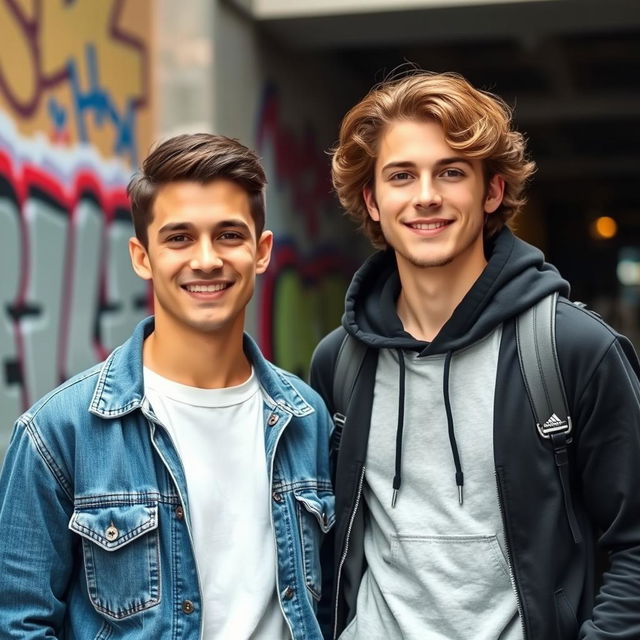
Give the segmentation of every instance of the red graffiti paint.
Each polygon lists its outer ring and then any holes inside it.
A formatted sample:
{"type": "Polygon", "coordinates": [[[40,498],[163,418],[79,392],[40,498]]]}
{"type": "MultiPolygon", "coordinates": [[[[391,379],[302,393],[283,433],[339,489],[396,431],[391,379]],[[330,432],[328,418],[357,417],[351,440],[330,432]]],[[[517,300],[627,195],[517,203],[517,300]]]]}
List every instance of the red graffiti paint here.
{"type": "Polygon", "coordinates": [[[93,335],[92,344],[85,340],[85,355],[79,360],[88,366],[106,356],[120,340],[112,339],[113,330],[105,331],[105,317],[121,315],[128,331],[149,310],[147,285],[133,276],[128,280],[130,269],[127,255],[114,254],[114,246],[126,248],[126,238],[133,232],[128,216],[128,202],[124,186],[107,187],[102,176],[88,169],[79,169],[67,185],[40,167],[27,163],[17,169],[6,152],[0,151],[0,195],[4,203],[4,211],[14,211],[20,242],[18,251],[6,246],[3,251],[15,254],[14,272],[20,276],[14,298],[1,301],[0,312],[8,315],[12,326],[16,361],[8,364],[12,379],[8,381],[6,372],[0,371],[0,397],[3,387],[20,384],[23,409],[41,395],[76,371],[70,368],[70,352],[79,349],[78,341],[82,336],[70,335],[72,325],[84,327],[83,336],[93,335]],[[97,249],[78,263],[88,240],[97,249]],[[83,318],[71,317],[73,308],[83,308],[83,318]],[[90,291],[96,292],[91,304],[81,298],[90,291]],[[93,215],[78,218],[79,214],[91,210],[93,215]],[[113,292],[122,292],[122,300],[113,292]]]}

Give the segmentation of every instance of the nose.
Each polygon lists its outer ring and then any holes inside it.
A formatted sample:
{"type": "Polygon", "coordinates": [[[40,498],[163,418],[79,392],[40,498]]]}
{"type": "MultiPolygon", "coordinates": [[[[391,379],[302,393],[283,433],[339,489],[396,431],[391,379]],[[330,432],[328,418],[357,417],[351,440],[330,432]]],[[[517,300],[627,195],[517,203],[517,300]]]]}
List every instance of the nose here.
{"type": "Polygon", "coordinates": [[[210,272],[219,269],[223,266],[223,261],[216,251],[209,238],[198,243],[194,248],[194,252],[190,261],[190,268],[195,271],[210,272]]]}
{"type": "Polygon", "coordinates": [[[427,208],[440,206],[442,203],[442,197],[434,180],[429,176],[424,176],[419,179],[418,188],[415,199],[415,203],[416,208],[427,208]]]}

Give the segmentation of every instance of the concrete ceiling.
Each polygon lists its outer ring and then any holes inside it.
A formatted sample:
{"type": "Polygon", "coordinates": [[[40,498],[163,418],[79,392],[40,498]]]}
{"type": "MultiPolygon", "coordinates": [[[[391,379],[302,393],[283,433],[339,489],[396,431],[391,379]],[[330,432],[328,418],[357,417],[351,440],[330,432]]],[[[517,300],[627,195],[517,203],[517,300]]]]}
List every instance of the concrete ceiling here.
{"type": "Polygon", "coordinates": [[[453,6],[396,11],[392,10],[362,13],[254,19],[265,36],[285,50],[321,56],[362,80],[345,99],[347,108],[372,85],[406,60],[426,69],[459,71],[477,86],[499,94],[515,107],[516,126],[528,136],[531,154],[540,167],[531,191],[546,227],[550,228],[551,248],[572,246],[570,252],[589,250],[588,219],[603,212],[618,218],[623,241],[640,245],[640,0],[558,0],[467,5],[463,0],[453,6]]]}

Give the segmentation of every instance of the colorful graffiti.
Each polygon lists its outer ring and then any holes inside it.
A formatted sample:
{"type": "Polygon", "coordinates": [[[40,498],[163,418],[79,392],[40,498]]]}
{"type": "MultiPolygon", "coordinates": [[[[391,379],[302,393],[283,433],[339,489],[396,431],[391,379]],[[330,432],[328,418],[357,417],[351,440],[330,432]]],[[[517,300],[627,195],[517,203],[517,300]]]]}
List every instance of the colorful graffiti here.
{"type": "Polygon", "coordinates": [[[344,304],[344,294],[357,258],[349,248],[335,244],[342,235],[335,231],[342,221],[336,202],[332,196],[328,158],[318,143],[310,126],[304,127],[304,135],[298,136],[281,122],[278,92],[271,85],[266,88],[258,125],[257,147],[266,160],[267,173],[271,180],[270,191],[286,192],[286,206],[279,201],[275,212],[271,206],[267,215],[279,217],[274,253],[259,294],[259,339],[265,354],[282,367],[305,378],[313,350],[320,338],[339,324],[344,304]]]}
{"type": "Polygon", "coordinates": [[[0,282],[0,458],[6,444],[14,418],[25,408],[64,379],[98,361],[128,336],[136,321],[148,312],[148,289],[130,269],[126,242],[132,231],[125,188],[141,152],[150,142],[151,121],[148,60],[151,8],[150,0],[51,0],[0,0],[0,149],[0,267],[4,275],[0,282]]]}
{"type": "Polygon", "coordinates": [[[274,160],[273,174],[277,187],[289,190],[291,194],[291,208],[294,216],[301,216],[306,224],[306,234],[310,237],[318,237],[322,215],[335,215],[335,204],[331,195],[332,188],[330,177],[328,158],[323,152],[310,125],[305,125],[303,135],[299,137],[281,123],[278,92],[274,85],[268,85],[265,90],[258,127],[257,140],[257,148],[263,151],[268,144],[272,145],[274,160]]]}
{"type": "Polygon", "coordinates": [[[320,338],[338,325],[343,311],[345,290],[352,270],[348,261],[334,249],[327,247],[306,258],[298,250],[292,241],[279,242],[275,251],[261,291],[261,344],[266,354],[282,367],[306,378],[312,353],[320,338]]]}
{"type": "Polygon", "coordinates": [[[145,314],[147,307],[146,285],[135,276],[129,266],[126,240],[131,234],[126,194],[122,186],[108,187],[108,177],[84,166],[78,167],[68,188],[62,186],[60,177],[30,163],[17,166],[6,151],[0,151],[0,224],[3,230],[0,253],[6,277],[0,280],[0,341],[4,370],[0,376],[0,398],[3,408],[10,403],[14,418],[21,409],[74,373],[101,359],[127,336],[133,323],[145,314]]]}
{"type": "Polygon", "coordinates": [[[135,167],[140,139],[149,142],[150,134],[148,47],[151,14],[149,1],[125,0],[74,0],[53,0],[45,2],[37,0],[0,0],[0,100],[0,108],[11,115],[20,133],[28,136],[42,132],[55,144],[89,143],[105,158],[122,157],[135,167]]]}

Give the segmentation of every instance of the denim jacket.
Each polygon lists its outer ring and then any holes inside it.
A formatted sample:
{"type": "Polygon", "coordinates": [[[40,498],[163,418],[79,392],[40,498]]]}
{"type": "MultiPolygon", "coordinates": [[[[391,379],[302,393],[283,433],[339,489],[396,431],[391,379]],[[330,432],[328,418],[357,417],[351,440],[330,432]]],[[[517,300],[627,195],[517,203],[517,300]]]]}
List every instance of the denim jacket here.
{"type": "MultiPolygon", "coordinates": [[[[50,393],[17,420],[0,478],[0,638],[27,640],[58,638],[85,640],[148,639],[195,640],[201,638],[201,595],[189,524],[190,520],[184,468],[165,428],[157,421],[143,393],[142,346],[144,338],[154,329],[152,317],[139,324],[132,336],[103,363],[83,372],[50,393]]],[[[245,335],[244,347],[263,390],[265,449],[271,484],[271,510],[277,550],[277,586],[279,601],[294,640],[322,638],[314,613],[321,589],[319,550],[322,535],[334,524],[334,503],[328,465],[329,416],[318,395],[298,379],[267,362],[252,339],[245,335]]]]}

